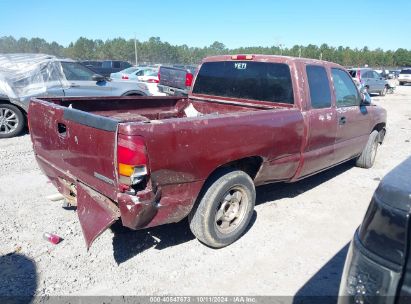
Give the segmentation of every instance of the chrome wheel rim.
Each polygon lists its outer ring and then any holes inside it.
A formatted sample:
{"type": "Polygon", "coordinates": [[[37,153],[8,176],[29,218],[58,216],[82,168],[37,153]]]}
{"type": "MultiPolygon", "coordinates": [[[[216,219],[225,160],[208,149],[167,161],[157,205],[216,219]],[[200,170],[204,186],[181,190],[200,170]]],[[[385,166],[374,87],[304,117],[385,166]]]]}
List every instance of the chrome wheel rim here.
{"type": "Polygon", "coordinates": [[[232,232],[238,228],[243,221],[246,213],[248,203],[248,199],[246,194],[244,190],[241,186],[234,186],[227,191],[223,196],[217,207],[215,217],[215,224],[218,231],[223,234],[228,234],[232,232]]]}
{"type": "Polygon", "coordinates": [[[11,133],[17,129],[19,122],[19,120],[17,114],[12,110],[8,108],[2,107],[0,107],[0,134],[7,134],[11,133]]]}

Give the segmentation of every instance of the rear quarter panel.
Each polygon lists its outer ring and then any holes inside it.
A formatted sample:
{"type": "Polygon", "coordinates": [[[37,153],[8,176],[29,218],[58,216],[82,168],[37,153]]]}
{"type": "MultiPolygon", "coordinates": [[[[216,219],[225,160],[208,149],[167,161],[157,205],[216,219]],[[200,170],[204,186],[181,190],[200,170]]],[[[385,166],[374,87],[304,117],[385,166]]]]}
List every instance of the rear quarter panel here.
{"type": "Polygon", "coordinates": [[[120,124],[119,133],[131,135],[140,135],[144,137],[147,147],[149,158],[149,164],[153,180],[160,185],[187,183],[195,181],[204,180],[217,168],[232,161],[251,156],[260,156],[263,160],[262,172],[266,174],[266,180],[277,173],[276,168],[281,172],[279,179],[288,179],[294,174],[300,160],[300,154],[301,144],[304,132],[304,124],[301,112],[297,109],[278,109],[222,115],[206,115],[201,117],[172,119],[149,124],[131,123],[126,125],[120,124]],[[289,159],[284,162],[275,162],[280,159],[289,159]],[[285,171],[280,167],[287,167],[285,171]]]}

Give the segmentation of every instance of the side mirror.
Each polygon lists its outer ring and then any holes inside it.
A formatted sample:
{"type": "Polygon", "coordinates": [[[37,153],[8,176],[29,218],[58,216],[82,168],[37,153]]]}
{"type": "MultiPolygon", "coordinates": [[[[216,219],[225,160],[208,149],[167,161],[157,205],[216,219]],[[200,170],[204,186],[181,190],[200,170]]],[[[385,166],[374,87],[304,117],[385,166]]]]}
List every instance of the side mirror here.
{"type": "Polygon", "coordinates": [[[98,82],[105,81],[106,79],[105,77],[99,74],[95,74],[92,76],[92,80],[98,82]]]}
{"type": "Polygon", "coordinates": [[[361,105],[370,105],[371,103],[371,98],[367,91],[365,90],[360,93],[361,99],[361,105]]]}
{"type": "Polygon", "coordinates": [[[371,103],[371,98],[368,92],[366,87],[361,85],[359,89],[360,93],[361,103],[361,105],[370,105],[371,103]]]}

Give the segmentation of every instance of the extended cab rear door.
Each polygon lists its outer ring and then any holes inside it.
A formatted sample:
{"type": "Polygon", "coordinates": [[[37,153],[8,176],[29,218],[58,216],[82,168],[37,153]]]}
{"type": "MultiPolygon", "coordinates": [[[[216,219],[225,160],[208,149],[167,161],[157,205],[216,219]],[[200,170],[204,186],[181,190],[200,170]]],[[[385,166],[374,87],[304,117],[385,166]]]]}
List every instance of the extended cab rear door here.
{"type": "Polygon", "coordinates": [[[334,161],[334,146],[337,129],[336,115],[336,111],[331,93],[332,89],[330,82],[329,69],[322,65],[313,65],[309,64],[305,65],[306,79],[306,103],[309,108],[307,112],[309,128],[308,129],[308,142],[304,154],[304,164],[300,173],[302,177],[316,172],[333,165],[334,161]]]}

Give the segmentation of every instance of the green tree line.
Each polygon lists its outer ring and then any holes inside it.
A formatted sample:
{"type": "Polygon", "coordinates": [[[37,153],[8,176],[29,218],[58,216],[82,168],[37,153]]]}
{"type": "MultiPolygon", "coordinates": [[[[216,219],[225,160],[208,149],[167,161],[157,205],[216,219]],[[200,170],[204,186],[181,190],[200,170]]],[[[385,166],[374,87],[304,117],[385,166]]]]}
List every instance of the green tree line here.
{"type": "MultiPolygon", "coordinates": [[[[172,45],[168,42],[164,42],[158,37],[152,37],[145,41],[137,41],[138,63],[164,63],[195,64],[200,62],[202,58],[213,55],[228,54],[269,54],[321,59],[338,63],[344,66],[362,66],[366,64],[375,67],[394,67],[411,66],[411,50],[400,48],[396,50],[383,50],[379,48],[371,50],[366,46],[360,49],[343,46],[336,47],[323,44],[319,46],[311,44],[305,46],[301,45],[296,45],[290,48],[283,48],[279,46],[258,47],[244,47],[232,49],[227,48],[223,43],[217,41],[207,47],[191,47],[187,45],[172,45]]],[[[110,59],[125,60],[135,63],[135,43],[134,39],[115,38],[104,41],[99,39],[94,40],[81,37],[65,47],[55,42],[49,42],[40,38],[21,38],[17,40],[11,36],[0,37],[0,53],[42,53],[80,60],[99,60],[110,59]]]]}

